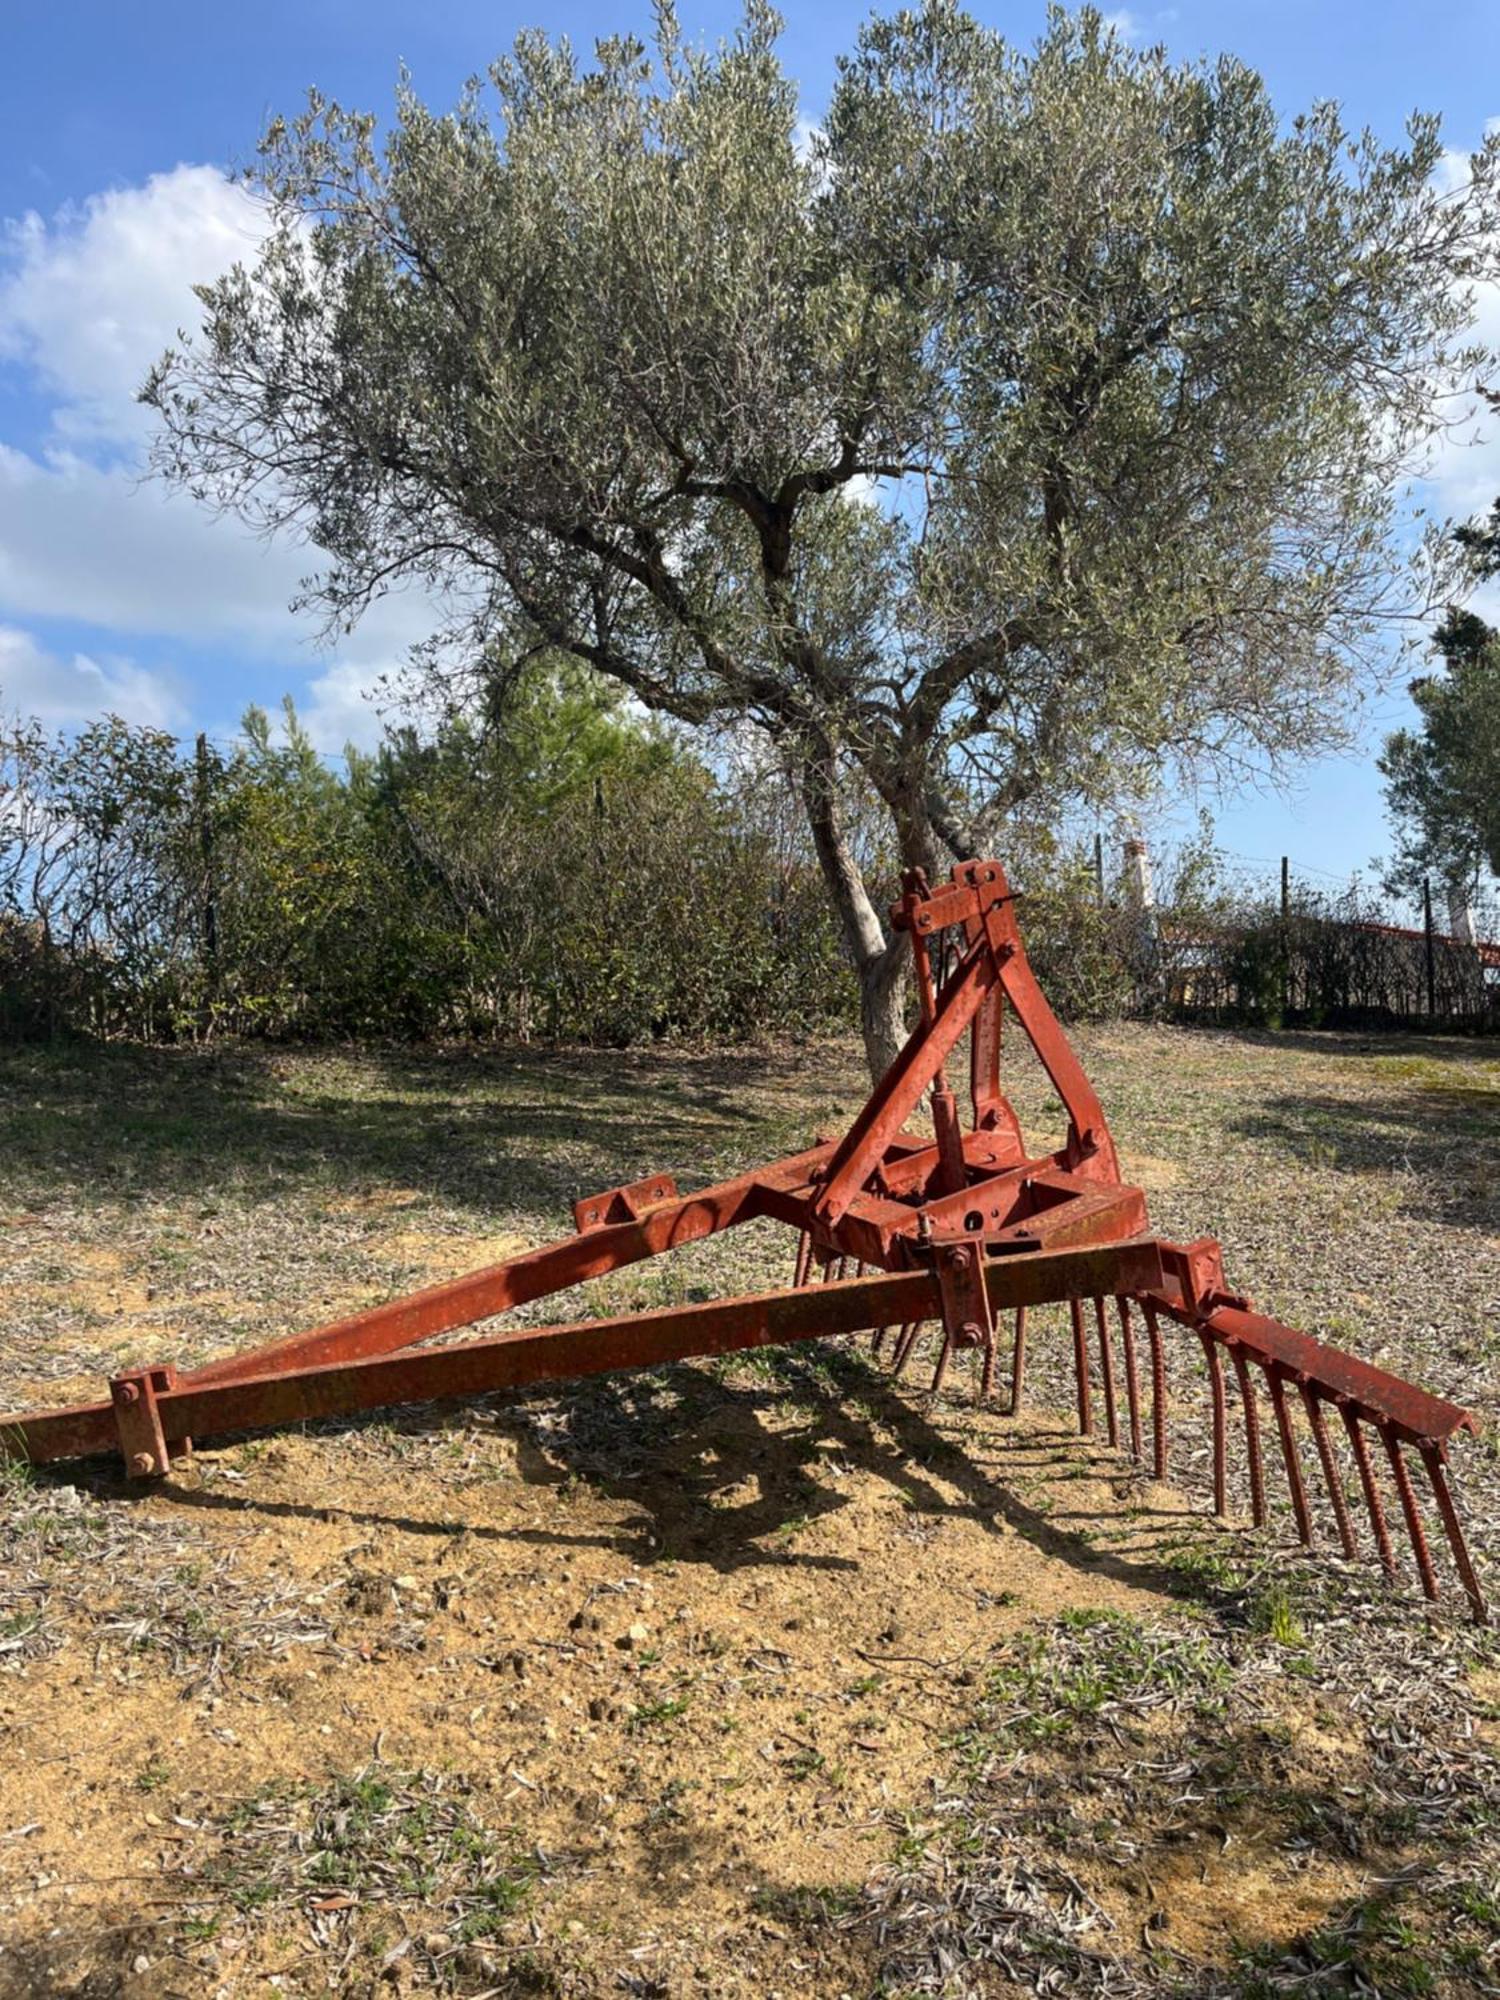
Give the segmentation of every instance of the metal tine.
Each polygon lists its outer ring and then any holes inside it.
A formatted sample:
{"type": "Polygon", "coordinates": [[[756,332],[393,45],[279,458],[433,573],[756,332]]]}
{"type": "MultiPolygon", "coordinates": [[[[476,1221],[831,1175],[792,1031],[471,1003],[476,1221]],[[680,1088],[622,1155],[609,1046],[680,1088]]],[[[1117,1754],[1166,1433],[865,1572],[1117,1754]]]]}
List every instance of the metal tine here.
{"type": "Polygon", "coordinates": [[[1388,1530],[1384,1508],[1365,1437],[1358,1417],[1347,1401],[1336,1399],[1354,1457],[1382,1568],[1388,1581],[1395,1581],[1397,1568],[1388,1530]]]}
{"type": "Polygon", "coordinates": [[[1310,1383],[1305,1382],[1300,1385],[1302,1399],[1315,1443],[1345,1556],[1352,1560],[1357,1559],[1359,1550],[1349,1513],[1342,1477],[1334,1455],[1320,1399],[1310,1383]]]}
{"type": "Polygon", "coordinates": [[[1222,1518],[1227,1515],[1227,1446],[1226,1397],[1219,1348],[1215,1336],[1200,1328],[1212,1393],[1215,1515],[1222,1518]]]}
{"type": "Polygon", "coordinates": [[[1073,1337],[1080,1435],[1090,1437],[1093,1431],[1091,1409],[1088,1352],[1081,1301],[1077,1299],[1070,1299],[1069,1306],[1073,1337]]]}
{"type": "Polygon", "coordinates": [[[1111,1447],[1118,1449],[1120,1443],[1112,1346],[1105,1300],[1101,1295],[1094,1300],[1095,1313],[1105,1405],[1107,1437],[1111,1447]]]}
{"type": "Polygon", "coordinates": [[[952,1336],[945,1328],[931,1385],[930,1393],[935,1397],[941,1392],[944,1382],[953,1346],[952,1336]]]}
{"type": "Polygon", "coordinates": [[[1425,1598],[1434,1601],[1439,1595],[1438,1584],[1408,1467],[1402,1455],[1398,1439],[1390,1426],[1381,1423],[1378,1427],[1384,1444],[1416,1560],[1425,1598]]]}
{"type": "Polygon", "coordinates": [[[1139,1378],[1134,1326],[1126,1296],[1120,1294],[1116,1300],[1121,1326],[1132,1456],[1138,1463],[1143,1458],[1143,1449],[1139,1378]]]}
{"type": "Polygon", "coordinates": [[[1456,1504],[1448,1479],[1443,1445],[1425,1441],[1418,1448],[1427,1470],[1457,1569],[1477,1623],[1488,1623],[1487,1606],[1470,1556],[1456,1504]]]}
{"type": "Polygon", "coordinates": [[[1263,1455],[1258,1406],[1246,1356],[1240,1343],[1234,1342],[1229,1349],[1240,1392],[1245,1426],[1253,1524],[1257,1527],[1265,1526],[1267,1516],[1263,1455]]]}
{"type": "Polygon", "coordinates": [[[1022,1405],[1026,1359],[1027,1309],[1023,1304],[1016,1309],[1011,1382],[1010,1415],[1018,1415],[1022,1405]]]}
{"type": "Polygon", "coordinates": [[[1145,1303],[1143,1309],[1147,1327],[1151,1359],[1153,1406],[1153,1475],[1157,1481],[1166,1481],[1169,1468],[1169,1448],[1167,1418],[1167,1400],[1168,1396],[1164,1342],[1156,1311],[1150,1303],[1145,1303]]]}
{"type": "Polygon", "coordinates": [[[904,1372],[915,1346],[922,1322],[909,1322],[902,1328],[893,1350],[892,1372],[894,1377],[899,1378],[904,1372]]]}
{"type": "Polygon", "coordinates": [[[802,1231],[799,1237],[794,1268],[793,1289],[800,1289],[809,1283],[812,1255],[812,1240],[810,1231],[802,1231]]]}
{"type": "Polygon", "coordinates": [[[1283,1380],[1276,1367],[1267,1365],[1265,1371],[1276,1420],[1300,1540],[1304,1546],[1311,1546],[1314,1538],[1310,1510],[1283,1380]]]}
{"type": "Polygon", "coordinates": [[[985,1333],[982,1362],[977,1399],[982,1404],[987,1404],[992,1397],[997,1356],[997,1344],[994,1331],[991,1326],[985,1333]]]}

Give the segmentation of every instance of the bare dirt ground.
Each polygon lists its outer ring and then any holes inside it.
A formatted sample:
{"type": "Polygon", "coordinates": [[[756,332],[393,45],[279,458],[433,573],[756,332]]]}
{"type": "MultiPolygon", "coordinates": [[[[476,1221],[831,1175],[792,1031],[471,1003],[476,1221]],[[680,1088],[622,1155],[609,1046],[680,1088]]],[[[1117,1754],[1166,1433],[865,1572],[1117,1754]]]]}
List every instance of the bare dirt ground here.
{"type": "MultiPolygon", "coordinates": [[[[1072,1434],[1062,1320],[1035,1318],[1031,1409],[1018,1421],[978,1407],[961,1370],[934,1404],[919,1364],[899,1386],[854,1342],[219,1444],[146,1493],[95,1467],[5,1476],[0,1511],[0,1995],[399,1994],[520,1995],[1483,1994],[1500,1992],[1500,1654],[1466,1622],[1451,1578],[1436,1614],[1365,1567],[1291,1555],[1283,1503],[1273,1539],[1206,1522],[1202,1367],[1174,1351],[1174,1487],[1072,1434]]],[[[556,1236],[574,1196],[665,1167],[687,1187],[798,1146],[852,1114],[863,1094],[854,1050],[828,1047],[747,1055],[31,1051],[2,1054],[0,1409],[74,1399],[131,1361],[208,1359],[556,1236]]],[[[1235,1281],[1285,1317],[1500,1418],[1500,1061],[1486,1045],[1108,1028],[1079,1037],[1127,1160],[1165,1234],[1219,1233],[1235,1281]]],[[[588,1288],[582,1310],[628,1310],[780,1281],[791,1240],[753,1229],[588,1288]]],[[[1458,1468],[1478,1557],[1500,1588],[1500,1470],[1491,1429],[1458,1468]]],[[[1014,1088],[1028,1128],[1044,1134],[1057,1109],[1038,1075],[1014,1088]]]]}

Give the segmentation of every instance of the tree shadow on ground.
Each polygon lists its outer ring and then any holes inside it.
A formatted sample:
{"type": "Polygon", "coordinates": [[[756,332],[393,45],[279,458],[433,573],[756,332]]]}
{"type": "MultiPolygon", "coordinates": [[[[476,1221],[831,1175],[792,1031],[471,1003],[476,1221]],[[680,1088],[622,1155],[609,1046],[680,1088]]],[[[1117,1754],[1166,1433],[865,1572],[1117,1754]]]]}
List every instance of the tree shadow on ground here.
{"type": "Polygon", "coordinates": [[[1444,1087],[1395,1086],[1383,1098],[1343,1097],[1325,1093],[1281,1094],[1236,1115],[1230,1128],[1243,1136],[1273,1145],[1311,1167],[1364,1176],[1375,1172],[1399,1176],[1402,1210],[1410,1216],[1493,1232],[1500,1220],[1500,1097],[1493,1089],[1444,1087]]]}
{"type": "Polygon", "coordinates": [[[578,1195],[656,1170],[708,1173],[727,1157],[753,1167],[768,1151],[763,1132],[774,1124],[772,1152],[810,1143],[815,1115],[829,1111],[828,1091],[810,1093],[806,1135],[739,1099],[741,1092],[801,1075],[804,1061],[795,1052],[700,1055],[669,1051],[556,1053],[523,1049],[298,1051],[51,1047],[0,1051],[0,1109],[7,1135],[6,1177],[11,1199],[36,1207],[85,1187],[91,1200],[233,1193],[240,1199],[281,1199],[301,1188],[393,1184],[480,1209],[565,1210],[578,1195]]]}
{"type": "MultiPolygon", "coordinates": [[[[1125,1460],[1052,1429],[985,1433],[986,1464],[948,1430],[963,1414],[949,1405],[923,1408],[856,1350],[830,1347],[813,1356],[792,1349],[775,1354],[771,1379],[748,1383],[684,1364],[579,1383],[559,1405],[557,1391],[504,1404],[503,1430],[515,1446],[517,1471],[533,1485],[581,1485],[602,1498],[630,1506],[632,1519],[603,1532],[564,1525],[502,1529],[470,1521],[458,1505],[436,1519],[266,1498],[186,1485],[157,1489],[185,1508],[299,1518],[338,1517],[413,1533],[558,1547],[606,1546],[639,1567],[662,1561],[702,1564],[720,1573],[762,1568],[854,1571],[861,1567],[848,1557],[800,1547],[803,1532],[848,1502],[824,1477],[830,1460],[879,1479],[899,1500],[915,1529],[949,1520],[970,1521],[998,1539],[1018,1534],[1044,1555],[1089,1575],[1160,1592],[1178,1581],[1153,1543],[1165,1523],[1181,1527],[1189,1511],[1133,1505],[1130,1523],[1141,1552],[1097,1545],[1066,1523],[1097,1518],[1054,1509],[1055,1494],[1029,1501],[1018,1488],[1089,1470],[1117,1480],[1136,1478],[1125,1460]]],[[[406,1438],[440,1434],[462,1419],[462,1405],[406,1406],[385,1416],[406,1438]]],[[[360,1431],[370,1418],[310,1425],[319,1436],[360,1431]]],[[[134,1490],[108,1471],[95,1475],[95,1490],[123,1496],[134,1490]]]]}

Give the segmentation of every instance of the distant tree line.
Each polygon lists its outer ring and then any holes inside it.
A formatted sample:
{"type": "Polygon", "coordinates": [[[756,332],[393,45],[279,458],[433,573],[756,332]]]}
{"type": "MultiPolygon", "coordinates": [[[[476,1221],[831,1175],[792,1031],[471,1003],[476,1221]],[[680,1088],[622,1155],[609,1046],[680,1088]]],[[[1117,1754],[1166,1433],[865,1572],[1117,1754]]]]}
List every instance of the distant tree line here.
{"type": "MultiPolygon", "coordinates": [[[[391,729],[374,752],[348,751],[337,768],[320,756],[289,703],[279,728],[254,709],[228,749],[107,718],[62,735],[23,719],[0,728],[0,1038],[123,1037],[152,1041],[482,1038],[625,1046],[661,1040],[735,1042],[854,1029],[860,1017],[858,988],[790,777],[760,747],[664,729],[599,676],[552,656],[509,692],[501,712],[391,729]]],[[[1207,829],[1175,859],[1150,910],[1084,841],[1018,819],[995,842],[1022,896],[1022,928],[1044,989],[1066,1019],[1154,1015],[1260,1023],[1494,1022],[1495,977],[1476,952],[1437,937],[1431,952],[1368,896],[1321,897],[1299,886],[1287,904],[1226,878],[1207,829]]],[[[884,901],[896,893],[898,861],[854,794],[843,808],[869,879],[884,901]]]]}
{"type": "Polygon", "coordinates": [[[108,718],[65,736],[19,720],[0,734],[0,1032],[11,1038],[73,1033],[153,1039],[486,1036],[622,1045],[664,1037],[737,1039],[848,1018],[853,982],[804,837],[790,831],[784,791],[764,770],[717,775],[681,741],[625,712],[620,695],[567,668],[537,675],[508,702],[503,728],[452,718],[427,734],[394,730],[373,753],[347,752],[341,770],[321,758],[289,705],[280,731],[256,710],[229,751],[108,718]]]}

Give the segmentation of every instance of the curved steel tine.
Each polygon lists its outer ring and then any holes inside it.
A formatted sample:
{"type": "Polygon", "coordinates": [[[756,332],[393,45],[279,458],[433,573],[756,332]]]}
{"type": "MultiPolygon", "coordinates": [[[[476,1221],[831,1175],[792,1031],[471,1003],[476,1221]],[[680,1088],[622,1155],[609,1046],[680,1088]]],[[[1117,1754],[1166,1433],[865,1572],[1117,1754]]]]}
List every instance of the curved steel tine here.
{"type": "Polygon", "coordinates": [[[1462,1526],[1447,1476],[1444,1447],[1436,1443],[1422,1443],[1419,1449],[1431,1483],[1453,1556],[1476,1623],[1485,1624],[1488,1618],[1487,1608],[1467,1546],[1462,1526]]]}
{"type": "Polygon", "coordinates": [[[945,1329],[931,1385],[930,1392],[934,1397],[941,1393],[953,1345],[952,1335],[945,1329]]]}
{"type": "Polygon", "coordinates": [[[1390,1540],[1383,1503],[1370,1457],[1367,1443],[1357,1415],[1346,1400],[1339,1400],[1338,1405],[1356,1464],[1381,1566],[1388,1581],[1395,1581],[1397,1568],[1390,1540]]]}
{"type": "Polygon", "coordinates": [[[1163,1481],[1168,1477],[1169,1462],[1167,1416],[1167,1383],[1164,1342],[1155,1308],[1148,1301],[1143,1307],[1147,1327],[1151,1361],[1153,1408],[1153,1473],[1156,1480],[1163,1481]]]}
{"type": "Polygon", "coordinates": [[[793,1289],[803,1288],[809,1281],[812,1257],[812,1240],[810,1232],[804,1230],[799,1237],[794,1268],[793,1289]]]}
{"type": "Polygon", "coordinates": [[[997,1344],[993,1327],[985,1329],[982,1362],[977,1399],[982,1404],[987,1404],[992,1399],[997,1355],[997,1344]]]}
{"type": "Polygon", "coordinates": [[[878,1358],[881,1353],[886,1333],[890,1330],[889,1327],[878,1327],[872,1331],[870,1350],[872,1358],[878,1358]]]}
{"type": "Polygon", "coordinates": [[[1105,1299],[1101,1296],[1094,1300],[1095,1315],[1104,1394],[1107,1436],[1111,1447],[1118,1449],[1120,1443],[1112,1345],[1105,1299]]]}
{"type": "Polygon", "coordinates": [[[1027,1308],[1023,1305],[1016,1309],[1012,1367],[1010,1410],[1012,1416],[1019,1414],[1022,1404],[1026,1358],[1027,1308]]]}
{"type": "Polygon", "coordinates": [[[1245,1426],[1253,1524],[1257,1527],[1265,1526],[1267,1517],[1262,1446],[1258,1407],[1246,1357],[1239,1342],[1230,1345],[1230,1354],[1240,1392],[1245,1426]]]}
{"type": "Polygon", "coordinates": [[[1121,1326],[1132,1456],[1138,1462],[1142,1459],[1143,1453],[1139,1379],[1134,1326],[1126,1296],[1120,1294],[1116,1300],[1121,1326]]]}
{"type": "Polygon", "coordinates": [[[1301,1397],[1315,1442],[1345,1556],[1351,1560],[1357,1559],[1359,1551],[1348,1509],[1341,1473],[1334,1455],[1320,1399],[1310,1383],[1305,1382],[1300,1385],[1301,1397]]]}
{"type": "Polygon", "coordinates": [[[1221,1518],[1227,1516],[1227,1449],[1226,1398],[1218,1343],[1210,1332],[1200,1327],[1199,1332],[1204,1349],[1212,1396],[1215,1515],[1221,1518]]]}
{"type": "Polygon", "coordinates": [[[899,1378],[904,1372],[915,1346],[922,1322],[912,1322],[903,1327],[893,1351],[893,1376],[899,1378]]]}
{"type": "Polygon", "coordinates": [[[1409,1470],[1402,1455],[1399,1441],[1390,1425],[1378,1425],[1391,1467],[1392,1475],[1417,1563],[1425,1598],[1435,1600],[1439,1595],[1437,1581],[1409,1470]]]}
{"type": "Polygon", "coordinates": [[[1312,1521],[1283,1378],[1275,1366],[1265,1366],[1265,1371],[1276,1420],[1300,1540],[1305,1547],[1313,1544],[1312,1521]]]}
{"type": "Polygon", "coordinates": [[[1077,1388],[1077,1397],[1080,1434],[1086,1438],[1092,1435],[1092,1424],[1087,1343],[1084,1328],[1082,1304],[1077,1298],[1068,1301],[1072,1327],[1077,1388]]]}

